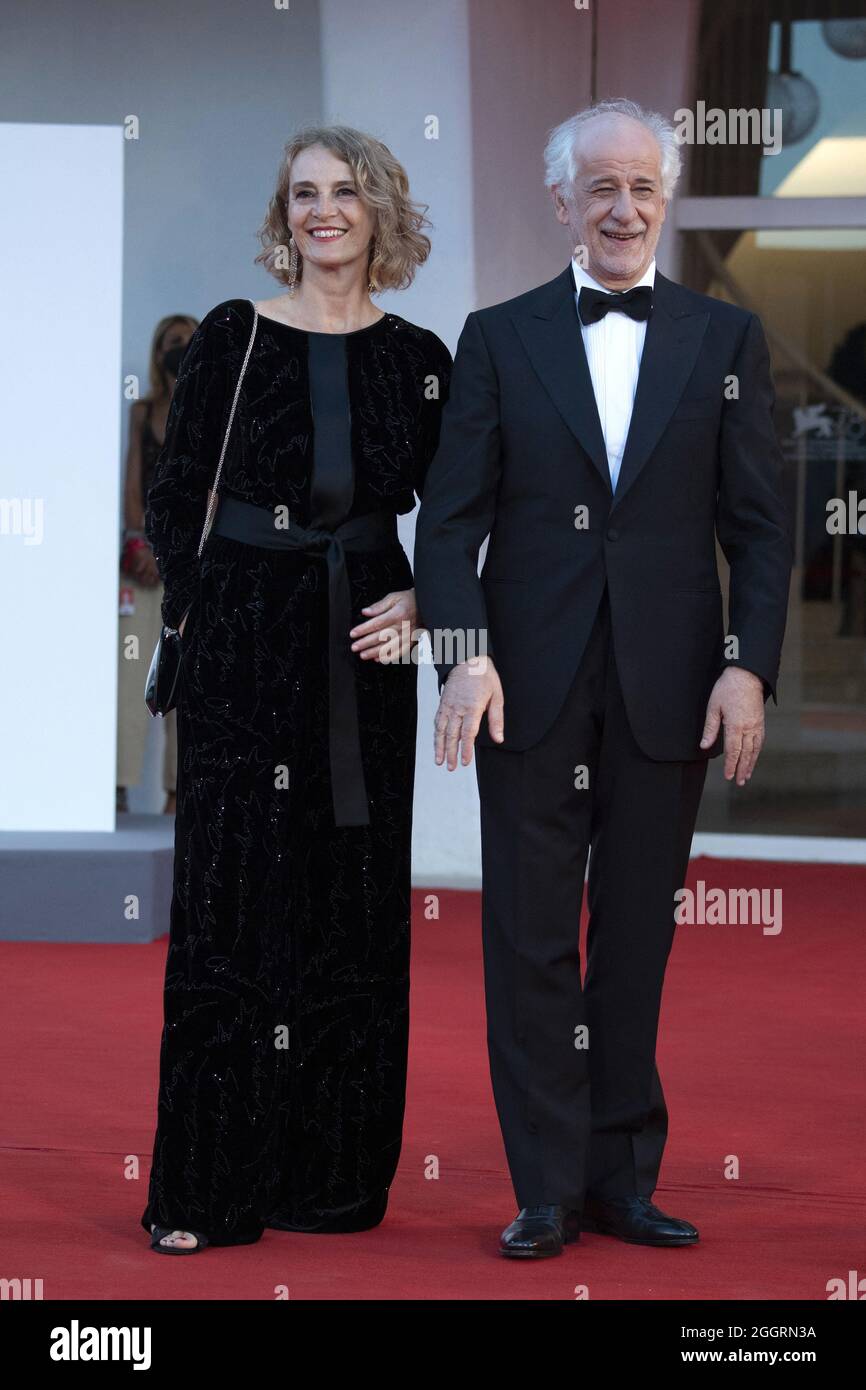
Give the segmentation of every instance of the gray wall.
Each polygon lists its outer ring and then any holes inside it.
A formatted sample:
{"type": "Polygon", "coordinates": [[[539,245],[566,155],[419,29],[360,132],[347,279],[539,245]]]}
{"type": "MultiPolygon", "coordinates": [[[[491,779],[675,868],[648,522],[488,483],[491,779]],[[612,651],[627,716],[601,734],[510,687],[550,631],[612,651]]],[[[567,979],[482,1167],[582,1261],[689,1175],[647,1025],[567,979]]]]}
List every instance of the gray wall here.
{"type": "MultiPolygon", "coordinates": [[[[0,42],[0,121],[121,124],[130,113],[140,118],[141,136],[126,143],[126,222],[124,252],[124,372],[144,372],[154,323],[166,312],[202,314],[226,296],[276,292],[276,283],[251,261],[259,247],[254,235],[262,218],[283,143],[297,123],[320,116],[321,92],[318,7],[314,0],[292,0],[289,12],[233,0],[122,0],[45,0],[37,6],[24,0],[3,0],[0,42]]],[[[51,207],[51,190],[46,188],[46,214],[57,221],[58,264],[46,268],[45,298],[50,301],[51,276],[62,272],[63,207],[51,207]]]]}
{"type": "MultiPolygon", "coordinates": [[[[465,317],[477,304],[473,188],[477,173],[473,135],[467,0],[443,0],[432,6],[421,0],[371,0],[359,7],[342,0],[321,0],[325,118],[361,126],[385,141],[406,166],[414,196],[429,205],[433,251],[409,290],[381,296],[381,306],[434,330],[454,352],[465,317]],[[438,139],[425,138],[427,117],[438,119],[438,139]]],[[[480,861],[477,794],[473,767],[448,773],[432,761],[432,723],[439,697],[434,672],[428,664],[419,670],[419,724],[413,840],[413,871],[416,881],[443,884],[477,877],[480,861]]],[[[400,521],[401,539],[410,558],[413,552],[415,514],[400,521]]]]}
{"type": "MultiPolygon", "coordinates": [[[[119,125],[131,114],[140,119],[140,139],[126,142],[123,333],[122,375],[138,374],[145,393],[150,340],[156,323],[165,313],[182,312],[201,318],[214,304],[233,296],[264,297],[280,289],[253,258],[260,247],[256,237],[272,187],[282,146],[295,126],[320,117],[322,102],[318,4],[313,0],[292,0],[288,12],[239,0],[83,0],[2,1],[0,16],[0,121],[119,125]]],[[[130,797],[134,810],[161,810],[161,721],[152,722],[144,780],[130,797]]],[[[50,334],[52,279],[63,272],[63,206],[53,206],[51,188],[45,188],[45,215],[56,226],[56,259],[45,267],[44,302],[33,310],[43,314],[50,334]]],[[[122,438],[118,442],[118,468],[124,463],[130,407],[124,402],[122,438]]],[[[63,363],[45,365],[46,382],[63,363]]]]}

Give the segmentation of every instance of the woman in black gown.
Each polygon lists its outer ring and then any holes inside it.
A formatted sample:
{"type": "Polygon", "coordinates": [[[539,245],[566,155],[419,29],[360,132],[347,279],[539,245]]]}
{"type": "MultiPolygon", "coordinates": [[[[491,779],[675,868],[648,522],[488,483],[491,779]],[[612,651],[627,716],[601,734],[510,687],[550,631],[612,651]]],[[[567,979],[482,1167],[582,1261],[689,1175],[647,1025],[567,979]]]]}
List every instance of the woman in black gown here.
{"type": "Polygon", "coordinates": [[[410,565],[396,535],[396,515],[412,510],[435,450],[452,361],[437,336],[371,304],[369,290],[404,286],[430,250],[402,168],[380,142],[345,127],[305,130],[288,144],[263,232],[261,259],[289,291],[261,304],[230,298],[207,313],[183,357],[159,463],[148,497],[147,532],[165,584],[163,622],[182,631],[174,881],[165,985],[157,1128],[144,1224],[160,1254],[257,1241],[266,1227],[311,1232],[361,1231],[382,1221],[400,1151],[407,1063],[411,839],[417,668],[410,651],[417,626],[410,565]],[[244,358],[248,360],[229,435],[212,526],[199,559],[199,539],[244,358]]]}

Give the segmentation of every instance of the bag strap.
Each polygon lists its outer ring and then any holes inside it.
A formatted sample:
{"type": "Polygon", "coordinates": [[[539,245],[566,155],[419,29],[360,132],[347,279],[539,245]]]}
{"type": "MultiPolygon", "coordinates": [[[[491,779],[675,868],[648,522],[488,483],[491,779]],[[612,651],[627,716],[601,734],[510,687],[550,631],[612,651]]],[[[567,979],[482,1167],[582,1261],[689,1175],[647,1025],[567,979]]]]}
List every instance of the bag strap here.
{"type": "Polygon", "coordinates": [[[217,502],[218,488],[229,437],[242,385],[254,342],[259,314],[254,302],[250,300],[254,314],[252,331],[237,383],[213,485],[197,554],[200,559],[211,526],[217,502]]]}

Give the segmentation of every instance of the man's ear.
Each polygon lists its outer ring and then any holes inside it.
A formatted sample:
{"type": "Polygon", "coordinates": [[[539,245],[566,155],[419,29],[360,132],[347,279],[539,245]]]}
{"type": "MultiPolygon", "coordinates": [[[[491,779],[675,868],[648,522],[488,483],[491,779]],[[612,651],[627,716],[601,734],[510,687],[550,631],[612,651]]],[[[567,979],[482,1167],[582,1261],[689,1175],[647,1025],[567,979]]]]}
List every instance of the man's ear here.
{"type": "Polygon", "coordinates": [[[661,201],[661,213],[660,222],[663,222],[665,219],[668,202],[668,200],[663,198],[661,201]]]}
{"type": "Polygon", "coordinates": [[[568,208],[564,199],[560,191],[560,185],[554,185],[551,190],[554,203],[555,213],[558,221],[564,225],[568,225],[569,219],[568,208]]]}

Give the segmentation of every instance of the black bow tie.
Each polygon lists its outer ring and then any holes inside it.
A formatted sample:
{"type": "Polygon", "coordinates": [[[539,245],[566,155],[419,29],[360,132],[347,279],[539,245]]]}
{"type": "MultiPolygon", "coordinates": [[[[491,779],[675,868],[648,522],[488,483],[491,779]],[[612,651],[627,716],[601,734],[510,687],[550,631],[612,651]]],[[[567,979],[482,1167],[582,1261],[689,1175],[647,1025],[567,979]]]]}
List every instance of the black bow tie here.
{"type": "Polygon", "coordinates": [[[600,320],[611,310],[620,310],[636,321],[644,321],[649,318],[652,307],[652,287],[648,285],[640,285],[620,293],[609,293],[590,287],[582,287],[579,292],[578,309],[581,324],[587,326],[600,320]]]}

